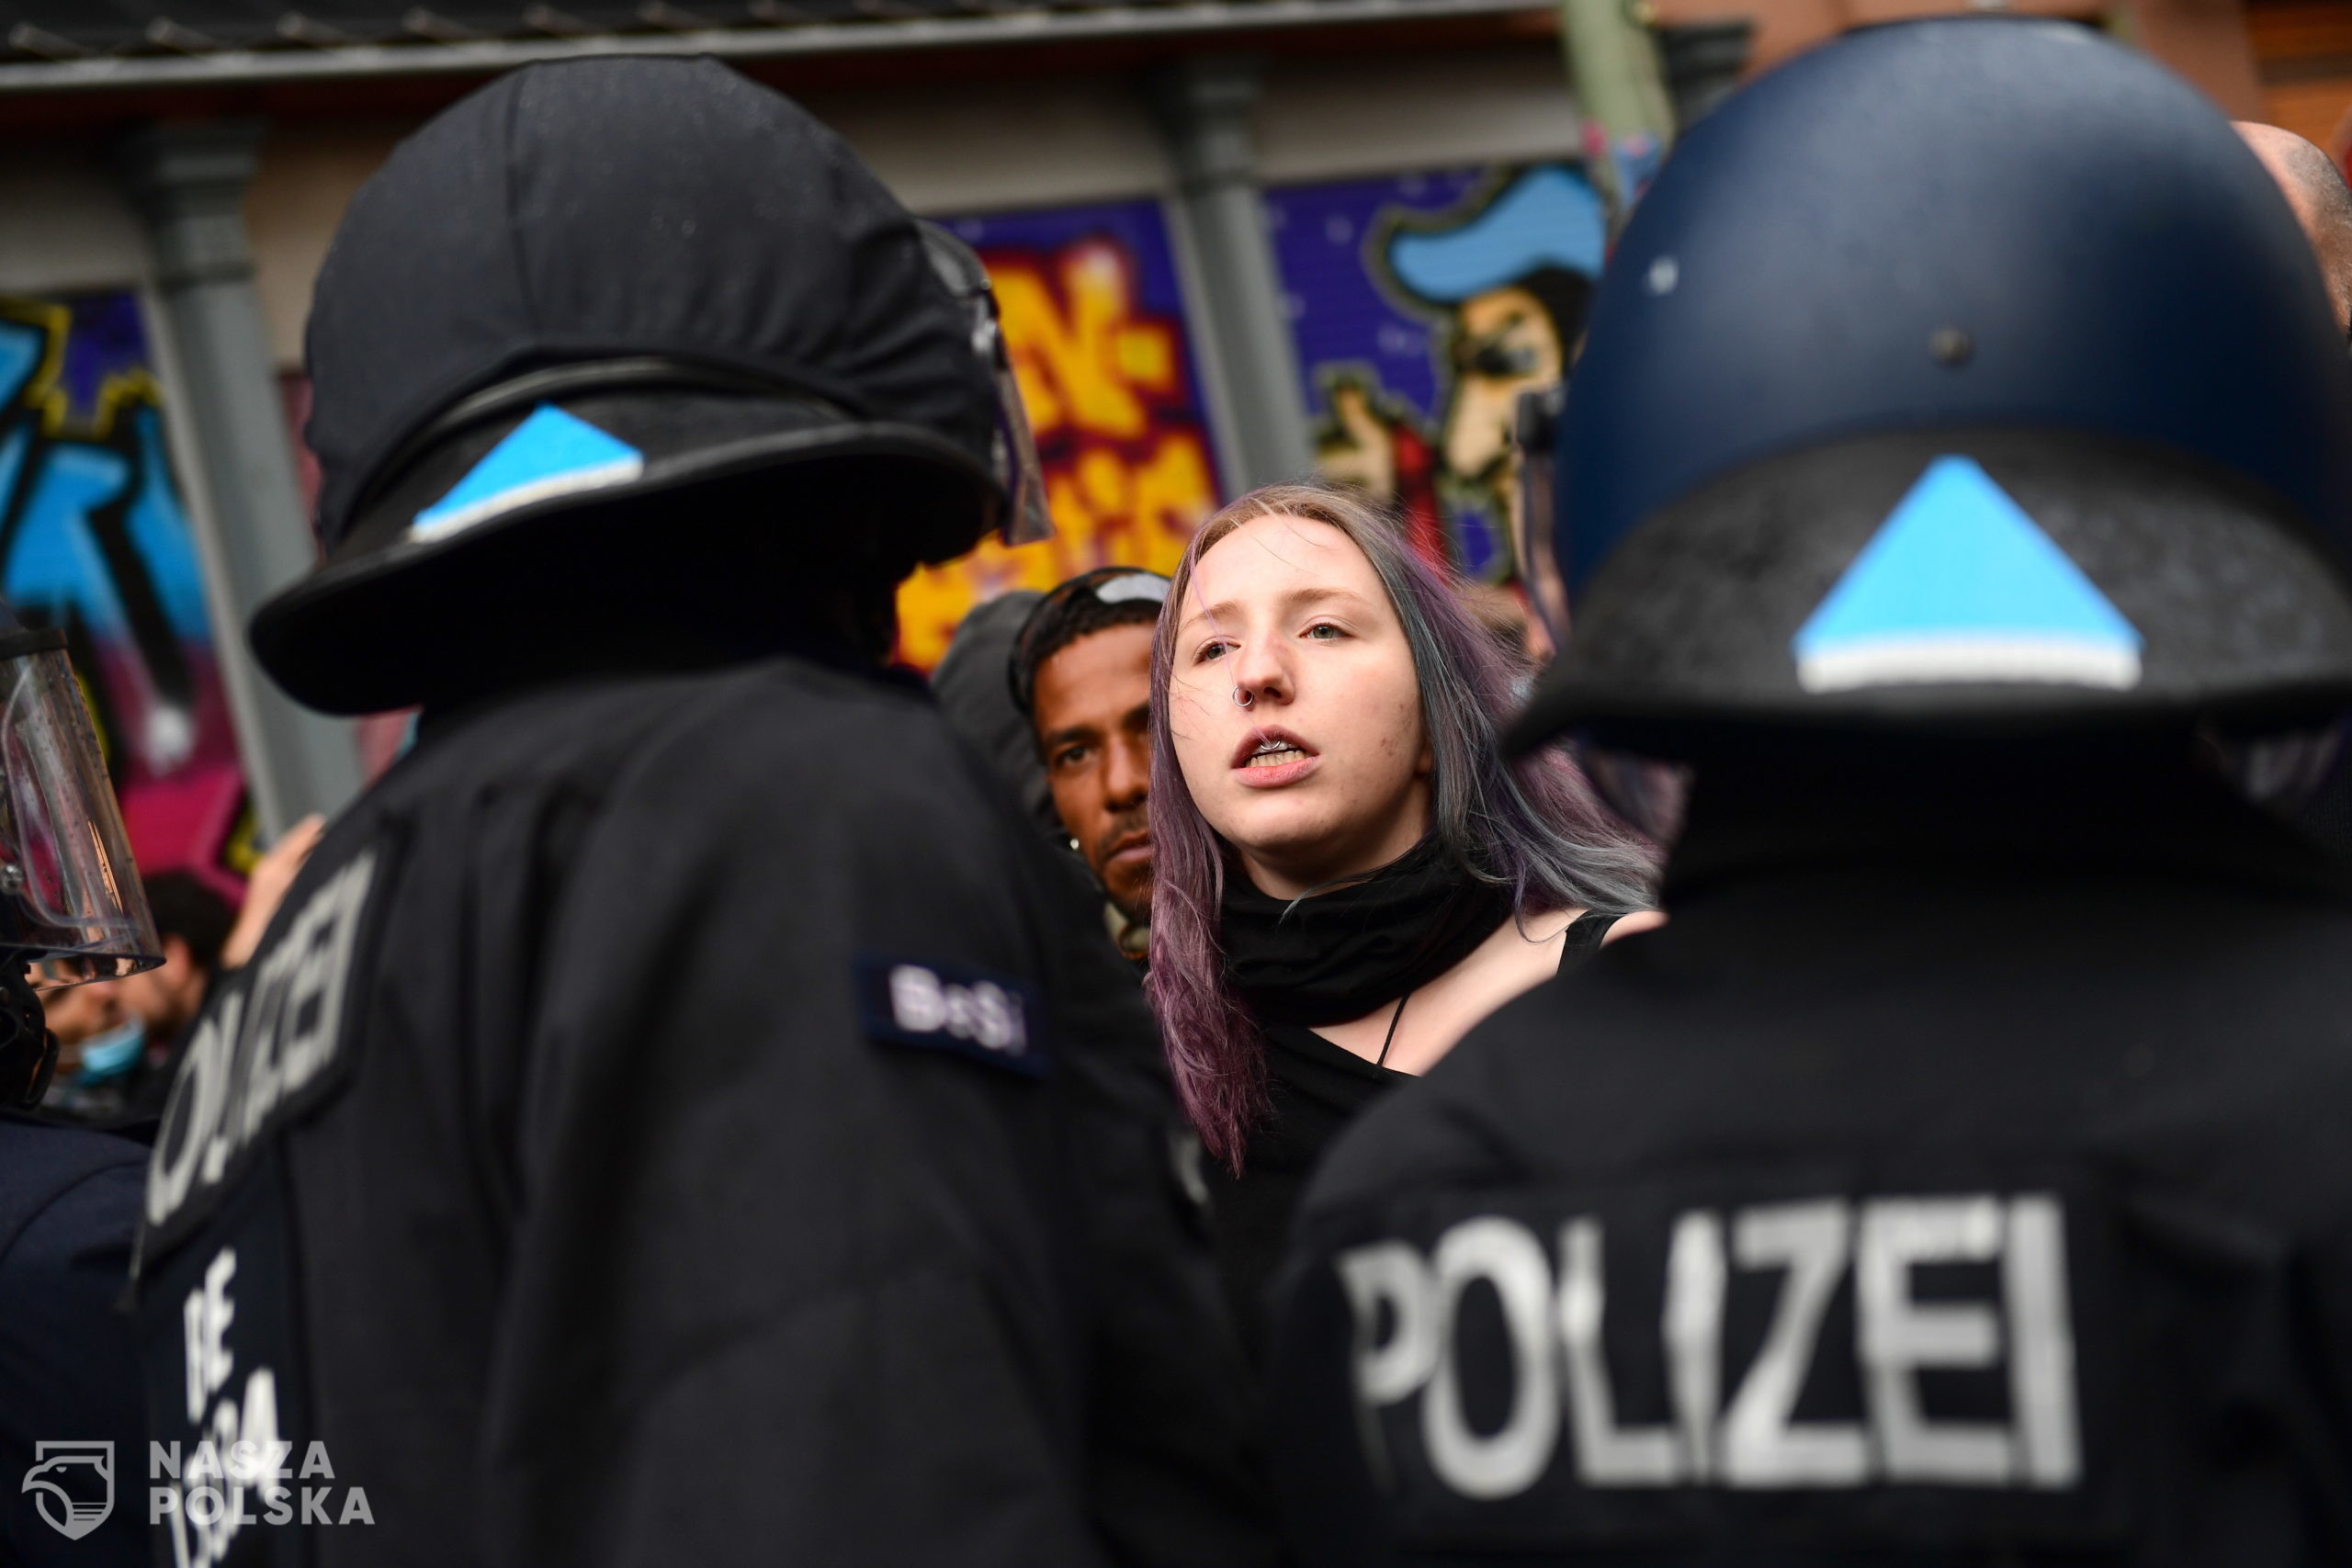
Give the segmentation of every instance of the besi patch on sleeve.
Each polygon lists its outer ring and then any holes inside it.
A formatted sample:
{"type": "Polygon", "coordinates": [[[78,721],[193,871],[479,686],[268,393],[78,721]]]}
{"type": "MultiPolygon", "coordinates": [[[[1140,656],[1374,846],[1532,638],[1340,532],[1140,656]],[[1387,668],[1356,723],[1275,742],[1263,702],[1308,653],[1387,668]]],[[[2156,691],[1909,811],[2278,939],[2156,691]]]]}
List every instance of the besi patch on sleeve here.
{"type": "Polygon", "coordinates": [[[1032,1077],[1043,1077],[1048,1064],[1036,1032],[1041,1012],[1034,991],[1024,982],[964,965],[928,960],[904,959],[868,953],[859,954],[854,963],[855,986],[862,1025],[871,1039],[900,1044],[946,1051],[1032,1077]]]}

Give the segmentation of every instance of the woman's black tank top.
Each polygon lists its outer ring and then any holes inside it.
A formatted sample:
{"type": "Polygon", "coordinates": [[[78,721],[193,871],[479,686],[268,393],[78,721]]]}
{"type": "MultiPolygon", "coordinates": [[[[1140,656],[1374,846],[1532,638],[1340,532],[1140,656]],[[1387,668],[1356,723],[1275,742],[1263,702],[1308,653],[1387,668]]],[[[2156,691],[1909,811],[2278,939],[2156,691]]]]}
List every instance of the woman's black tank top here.
{"type": "MultiPolygon", "coordinates": [[[[1217,1161],[1208,1161],[1207,1176],[1217,1227],[1220,1263],[1239,1333],[1254,1362],[1262,1363],[1267,1292],[1284,1254],[1292,1215],[1323,1149],[1370,1103],[1415,1077],[1374,1064],[1300,1025],[1261,1025],[1266,1043],[1270,1113],[1252,1132],[1238,1179],[1217,1161]]],[[[1570,924],[1565,934],[1559,972],[1571,971],[1596,952],[1617,917],[1587,912],[1570,924]]]]}

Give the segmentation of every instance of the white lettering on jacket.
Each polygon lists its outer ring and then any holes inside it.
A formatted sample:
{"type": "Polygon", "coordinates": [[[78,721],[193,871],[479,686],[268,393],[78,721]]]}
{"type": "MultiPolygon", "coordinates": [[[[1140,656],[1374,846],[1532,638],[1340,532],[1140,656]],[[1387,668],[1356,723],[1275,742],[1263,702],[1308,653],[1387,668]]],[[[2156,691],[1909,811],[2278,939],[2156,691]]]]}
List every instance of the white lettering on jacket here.
{"type": "Polygon", "coordinates": [[[2062,1203],[2052,1194],[1816,1200],[1679,1215],[1668,1244],[1660,1337],[1672,1420],[1664,1425],[1624,1425],[1601,1339],[1607,1307],[1602,1224],[1589,1215],[1562,1224],[1554,1256],[1525,1223],[1498,1214],[1464,1219],[1441,1234],[1429,1254],[1396,1239],[1349,1249],[1335,1263],[1354,1322],[1353,1377],[1361,1432],[1376,1473],[1393,1474],[1379,1413],[1417,1400],[1421,1449],[1436,1479],[1464,1498],[1492,1500],[1523,1493],[1545,1475],[1565,1436],[1577,1482],[1588,1487],[1848,1488],[1877,1482],[2060,1490],[2080,1483],[2082,1460],[2062,1203]],[[1498,1301],[1512,1371],[1509,1411],[1492,1430],[1479,1431],[1465,1416],[1455,1367],[1460,1300],[1473,1281],[1485,1281],[1498,1301]],[[1836,1291],[1850,1274],[1855,1289],[1853,1354],[1862,1377],[1863,1420],[1836,1422],[1794,1419],[1836,1291]],[[1735,1389],[1724,1388],[1724,1308],[1734,1271],[1776,1272],[1778,1295],[1761,1345],[1735,1389]],[[1921,1372],[2005,1371],[2011,1415],[2006,1422],[1932,1419],[1920,1400],[1921,1372]],[[1997,1300],[1923,1299],[1915,1290],[1916,1269],[1948,1264],[1991,1265],[1999,1280],[1997,1300]]]}
{"type": "Polygon", "coordinates": [[[1017,1055],[1025,1052],[1027,1041],[1025,1022],[1020,1001],[997,985],[982,980],[966,986],[948,982],[931,969],[913,964],[898,964],[888,971],[888,990],[892,1019],[899,1029],[912,1034],[945,1034],[978,1044],[986,1050],[1017,1055]]]}
{"type": "Polygon", "coordinates": [[[164,1116],[148,1174],[145,1213],[151,1228],[165,1225],[196,1194],[220,1185],[239,1155],[266,1126],[271,1111],[317,1080],[341,1049],[344,1001],[360,919],[376,867],[375,854],[362,853],[312,893],[251,970],[250,981],[229,989],[203,1017],[189,1045],[164,1116]]]}

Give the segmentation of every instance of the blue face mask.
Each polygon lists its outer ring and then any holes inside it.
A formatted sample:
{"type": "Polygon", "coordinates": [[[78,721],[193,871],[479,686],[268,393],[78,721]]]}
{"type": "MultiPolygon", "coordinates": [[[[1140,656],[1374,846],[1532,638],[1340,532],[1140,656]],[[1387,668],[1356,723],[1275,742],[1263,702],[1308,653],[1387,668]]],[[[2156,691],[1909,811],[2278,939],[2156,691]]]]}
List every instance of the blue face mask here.
{"type": "Polygon", "coordinates": [[[76,1081],[85,1085],[99,1083],[126,1074],[141,1057],[147,1038],[144,1022],[135,1019],[85,1041],[81,1047],[81,1064],[76,1081]]]}

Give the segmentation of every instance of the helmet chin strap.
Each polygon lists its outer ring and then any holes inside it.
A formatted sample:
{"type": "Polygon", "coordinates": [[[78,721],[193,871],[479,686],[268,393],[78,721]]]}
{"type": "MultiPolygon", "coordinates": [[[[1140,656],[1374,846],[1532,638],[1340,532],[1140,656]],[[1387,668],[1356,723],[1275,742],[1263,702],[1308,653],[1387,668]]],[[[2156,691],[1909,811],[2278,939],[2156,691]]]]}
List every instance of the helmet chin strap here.
{"type": "Polygon", "coordinates": [[[0,979],[0,1105],[28,1111],[39,1106],[51,1082],[59,1054],[59,1042],[46,1025],[43,1006],[20,969],[0,979]]]}

